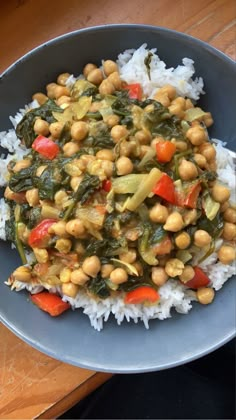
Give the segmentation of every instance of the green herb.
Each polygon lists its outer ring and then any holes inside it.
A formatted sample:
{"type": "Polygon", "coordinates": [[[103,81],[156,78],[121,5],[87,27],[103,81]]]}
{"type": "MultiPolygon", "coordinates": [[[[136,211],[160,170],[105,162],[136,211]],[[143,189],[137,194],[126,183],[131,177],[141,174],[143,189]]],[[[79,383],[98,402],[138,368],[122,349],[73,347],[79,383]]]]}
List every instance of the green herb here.
{"type": "Polygon", "coordinates": [[[100,274],[98,277],[91,279],[87,284],[88,291],[99,297],[102,299],[108,298],[110,296],[110,292],[109,288],[106,283],[105,279],[101,278],[100,274]]]}
{"type": "Polygon", "coordinates": [[[52,114],[54,111],[63,113],[63,110],[52,100],[50,99],[41,106],[37,108],[33,109],[25,114],[21,121],[17,124],[16,131],[17,137],[23,140],[26,147],[30,148],[33,142],[37,135],[35,133],[33,129],[36,117],[39,117],[46,121],[50,124],[56,121],[52,114]]]}
{"type": "Polygon", "coordinates": [[[99,177],[97,176],[86,173],[81,182],[79,185],[78,189],[73,193],[72,198],[72,202],[68,208],[67,209],[64,215],[63,220],[68,220],[68,219],[73,212],[76,204],[79,202],[83,205],[90,197],[99,187],[101,183],[99,177]]]}
{"type": "Polygon", "coordinates": [[[153,53],[149,51],[145,59],[144,58],[144,63],[147,69],[147,71],[149,79],[150,79],[150,65],[152,60],[153,54],[153,53]]]}

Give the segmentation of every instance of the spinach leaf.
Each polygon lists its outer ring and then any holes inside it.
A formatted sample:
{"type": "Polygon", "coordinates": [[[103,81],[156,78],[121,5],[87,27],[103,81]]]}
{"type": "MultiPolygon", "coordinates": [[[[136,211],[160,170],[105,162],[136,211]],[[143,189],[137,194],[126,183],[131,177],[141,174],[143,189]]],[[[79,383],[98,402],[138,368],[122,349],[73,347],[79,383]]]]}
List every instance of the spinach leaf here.
{"type": "Polygon", "coordinates": [[[35,177],[34,179],[34,183],[37,188],[38,188],[39,192],[39,198],[43,200],[45,199],[52,200],[54,199],[54,196],[57,191],[61,188],[62,180],[62,174],[60,170],[53,165],[49,165],[45,168],[40,177],[35,177]]]}
{"type": "Polygon", "coordinates": [[[107,215],[104,223],[103,227],[106,232],[110,234],[112,231],[113,230],[115,221],[117,220],[121,223],[120,224],[124,225],[128,223],[132,220],[133,216],[133,213],[129,211],[126,211],[122,213],[118,213],[114,212],[110,214],[107,215]]]}
{"type": "Polygon", "coordinates": [[[60,135],[58,140],[58,144],[61,146],[65,145],[66,143],[70,141],[71,137],[70,127],[70,123],[66,123],[63,128],[60,135]]]}
{"type": "Polygon", "coordinates": [[[85,140],[84,145],[87,146],[95,148],[98,151],[105,148],[106,149],[111,149],[114,147],[114,143],[110,135],[108,134],[101,134],[94,137],[89,137],[85,140]]]}
{"type": "Polygon", "coordinates": [[[8,240],[12,242],[15,242],[16,239],[15,220],[14,214],[11,214],[10,219],[5,222],[5,228],[6,240],[8,240]]]}
{"type": "Polygon", "coordinates": [[[150,79],[150,66],[152,59],[153,55],[154,54],[149,51],[144,61],[145,66],[146,66],[149,79],[150,79]]]}
{"type": "Polygon", "coordinates": [[[124,283],[119,285],[118,290],[118,291],[122,291],[127,292],[131,291],[141,286],[148,286],[157,287],[152,283],[151,278],[151,277],[149,274],[149,281],[146,275],[145,277],[143,276],[137,277],[133,276],[129,276],[128,281],[124,283]]]}
{"type": "Polygon", "coordinates": [[[167,108],[157,101],[151,101],[152,105],[154,106],[154,110],[150,112],[145,113],[145,118],[144,116],[145,123],[147,127],[151,132],[153,136],[162,135],[165,139],[170,139],[173,137],[180,139],[184,138],[181,126],[181,121],[175,116],[170,114],[167,108]]]}
{"type": "Polygon", "coordinates": [[[110,256],[111,252],[127,245],[127,243],[126,239],[122,237],[117,239],[113,238],[98,240],[94,240],[90,241],[86,249],[85,257],[89,256],[96,255],[100,257],[105,257],[110,256]]]}
{"type": "Polygon", "coordinates": [[[197,226],[198,224],[198,229],[202,229],[206,231],[210,234],[213,239],[215,239],[219,237],[223,228],[223,218],[222,213],[218,212],[216,216],[212,221],[207,218],[206,216],[202,216],[198,221],[197,226]]]}
{"type": "Polygon", "coordinates": [[[17,137],[23,140],[27,148],[31,147],[32,144],[37,135],[35,133],[33,128],[36,117],[40,117],[49,123],[55,122],[56,121],[52,114],[53,111],[59,112],[63,112],[63,109],[56,105],[55,101],[48,99],[43,105],[37,108],[33,109],[25,114],[21,121],[17,124],[16,131],[17,137]]]}
{"type": "Polygon", "coordinates": [[[99,297],[102,299],[108,298],[110,295],[110,291],[104,279],[99,275],[98,277],[91,279],[87,284],[88,291],[99,297]]]}
{"type": "Polygon", "coordinates": [[[33,172],[34,174],[34,169],[31,165],[30,167],[20,170],[19,172],[13,173],[10,179],[9,184],[10,189],[15,192],[19,192],[26,191],[34,187],[34,183],[32,177],[33,172]]]}

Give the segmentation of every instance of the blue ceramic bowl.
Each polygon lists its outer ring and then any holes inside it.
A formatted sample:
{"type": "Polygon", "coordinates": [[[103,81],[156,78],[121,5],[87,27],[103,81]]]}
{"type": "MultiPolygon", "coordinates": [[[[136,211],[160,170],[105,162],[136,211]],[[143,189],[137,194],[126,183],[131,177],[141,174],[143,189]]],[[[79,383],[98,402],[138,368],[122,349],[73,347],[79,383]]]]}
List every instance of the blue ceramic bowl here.
{"type": "MultiPolygon", "coordinates": [[[[124,323],[119,327],[111,318],[100,333],[90,327],[89,318],[80,311],[69,312],[55,319],[40,311],[28,301],[26,292],[14,293],[3,283],[15,267],[20,263],[18,255],[10,249],[10,244],[0,242],[1,279],[0,288],[0,318],[3,323],[22,339],[39,350],[55,358],[75,365],[100,371],[119,372],[144,372],[158,370],[180,365],[200,357],[218,348],[235,336],[235,278],[228,281],[217,294],[213,304],[205,307],[196,304],[187,316],[174,313],[172,318],[165,321],[150,321],[150,329],[146,330],[142,324],[124,323]]],[[[234,62],[226,56],[209,45],[187,35],[166,29],[142,25],[107,25],[72,32],[48,42],[27,54],[10,67],[0,78],[0,131],[10,129],[9,115],[14,115],[20,107],[29,102],[33,93],[44,89],[45,85],[54,80],[58,74],[67,71],[78,75],[87,62],[99,62],[104,58],[115,59],[119,53],[128,48],[138,48],[142,43],[147,43],[149,48],[157,47],[159,56],[170,66],[176,66],[184,56],[195,60],[196,75],[204,78],[206,95],[202,97],[199,105],[212,112],[215,123],[211,130],[210,134],[227,142],[229,148],[235,149],[236,139],[235,121],[236,69],[234,62]]]]}

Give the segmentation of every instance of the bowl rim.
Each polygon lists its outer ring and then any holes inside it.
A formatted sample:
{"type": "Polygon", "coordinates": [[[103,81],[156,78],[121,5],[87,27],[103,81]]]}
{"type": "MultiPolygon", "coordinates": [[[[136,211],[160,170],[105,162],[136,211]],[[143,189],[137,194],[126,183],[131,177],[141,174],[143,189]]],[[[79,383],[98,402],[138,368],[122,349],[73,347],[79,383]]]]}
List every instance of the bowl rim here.
{"type": "Polygon", "coordinates": [[[91,26],[74,30],[52,38],[38,45],[24,54],[7,67],[0,75],[0,82],[3,77],[8,75],[15,67],[29,58],[43,48],[53,45],[53,44],[82,33],[97,31],[108,31],[114,29],[119,29],[123,30],[127,29],[133,29],[131,30],[140,29],[149,30],[157,32],[161,32],[172,35],[175,35],[181,38],[195,43],[214,54],[220,58],[227,62],[235,68],[235,61],[229,56],[215,47],[205,41],[188,34],[184,32],[177,31],[166,27],[144,24],[138,24],[134,23],[130,24],[120,23],[122,24],[107,24],[91,26]]]}

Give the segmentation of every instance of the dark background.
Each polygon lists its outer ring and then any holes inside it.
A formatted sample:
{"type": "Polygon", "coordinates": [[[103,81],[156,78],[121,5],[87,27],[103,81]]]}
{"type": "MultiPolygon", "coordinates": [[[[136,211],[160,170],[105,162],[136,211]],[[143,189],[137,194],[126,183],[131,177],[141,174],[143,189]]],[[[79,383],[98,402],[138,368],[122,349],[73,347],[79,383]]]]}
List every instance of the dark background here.
{"type": "Polygon", "coordinates": [[[179,367],[151,373],[127,375],[123,374],[115,375],[107,382],[62,416],[61,419],[235,419],[235,356],[236,338],[216,351],[195,361],[179,367]]]}

